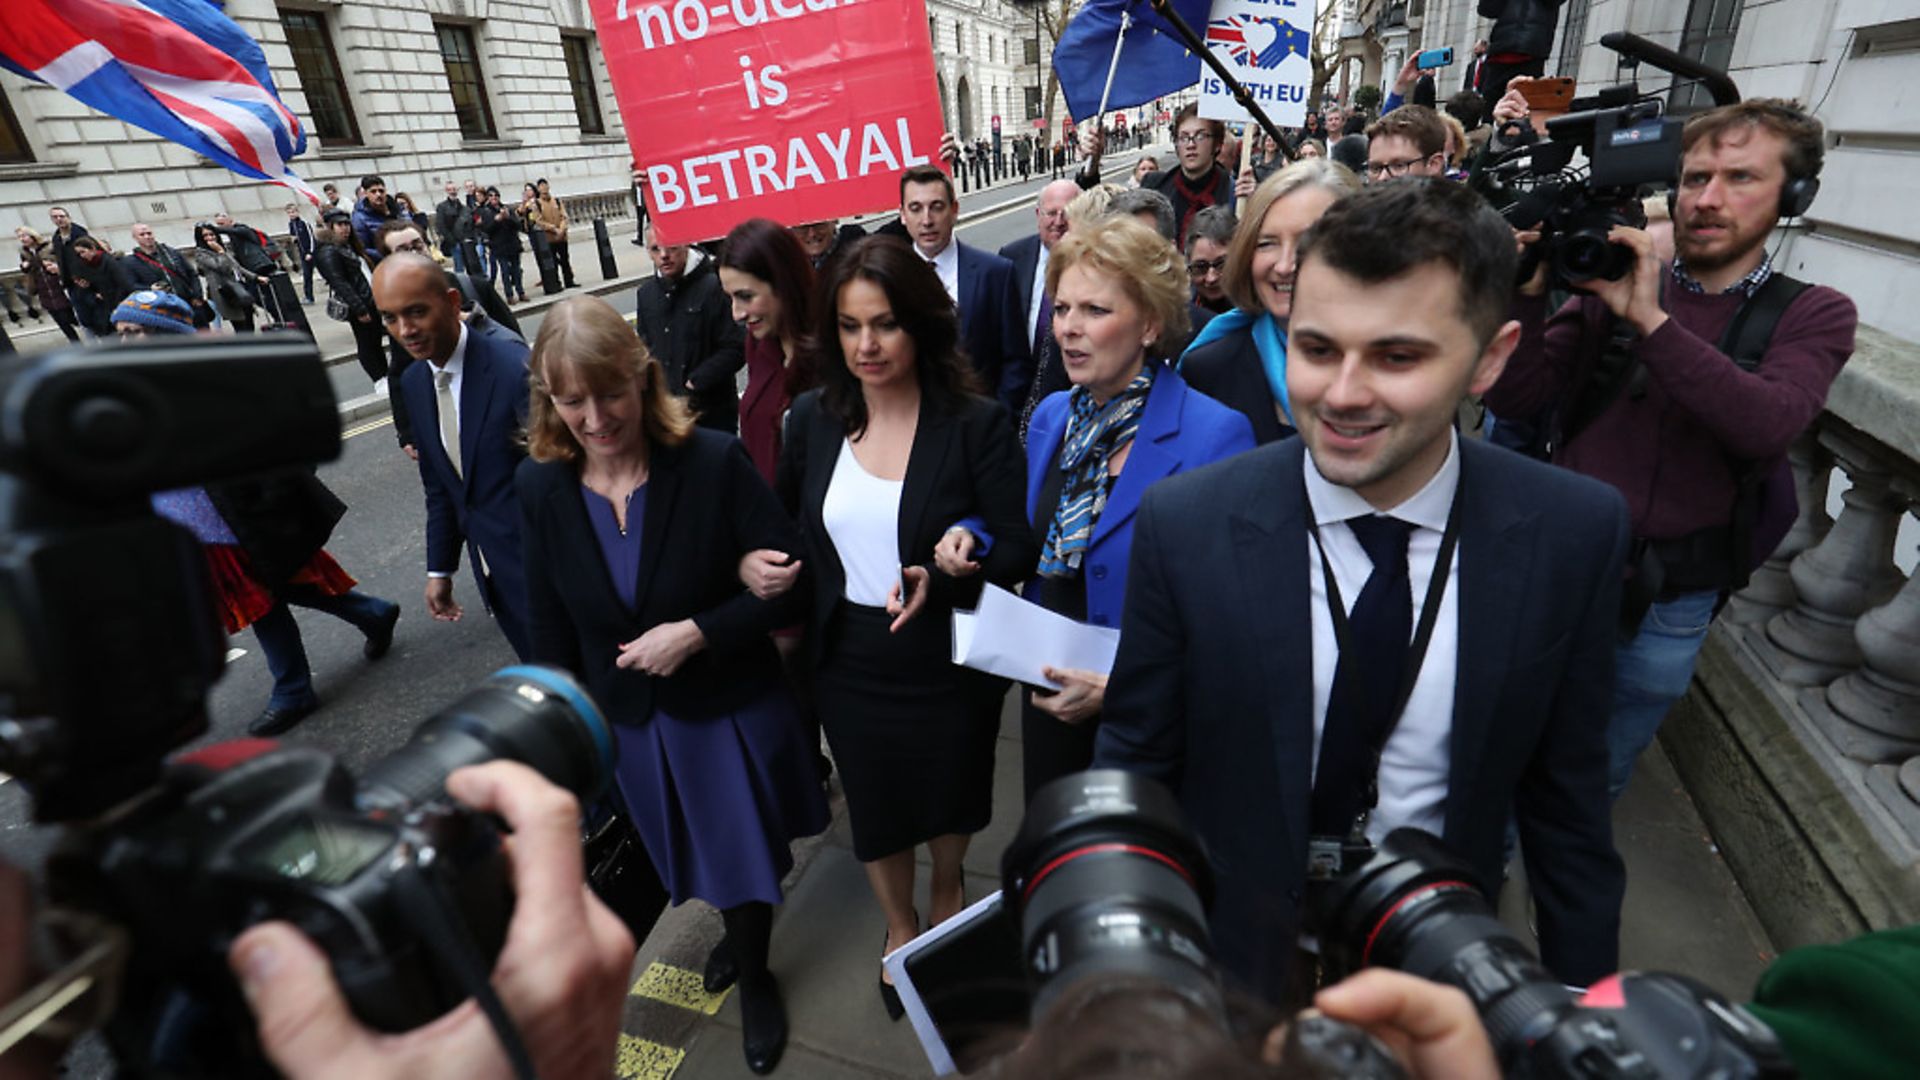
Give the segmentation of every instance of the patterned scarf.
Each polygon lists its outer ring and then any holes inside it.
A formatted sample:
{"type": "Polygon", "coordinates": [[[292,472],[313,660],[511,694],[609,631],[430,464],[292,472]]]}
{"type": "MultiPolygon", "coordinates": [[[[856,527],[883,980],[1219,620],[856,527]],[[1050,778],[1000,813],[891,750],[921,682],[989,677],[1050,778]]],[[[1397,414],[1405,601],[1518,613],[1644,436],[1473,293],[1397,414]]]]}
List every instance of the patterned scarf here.
{"type": "Polygon", "coordinates": [[[1193,217],[1201,210],[1216,205],[1215,194],[1219,179],[1214,167],[1210,165],[1209,169],[1197,187],[1189,181],[1183,170],[1176,165],[1173,171],[1173,182],[1184,203],[1185,208],[1178,226],[1177,234],[1183,244],[1193,217]]]}
{"type": "Polygon", "coordinates": [[[1113,454],[1132,441],[1159,364],[1149,360],[1126,388],[1103,405],[1095,403],[1091,393],[1078,385],[1070,393],[1068,426],[1059,455],[1058,466],[1067,476],[1042,550],[1038,573],[1051,577],[1070,577],[1078,574],[1095,524],[1102,513],[1112,482],[1109,463],[1113,454]]]}

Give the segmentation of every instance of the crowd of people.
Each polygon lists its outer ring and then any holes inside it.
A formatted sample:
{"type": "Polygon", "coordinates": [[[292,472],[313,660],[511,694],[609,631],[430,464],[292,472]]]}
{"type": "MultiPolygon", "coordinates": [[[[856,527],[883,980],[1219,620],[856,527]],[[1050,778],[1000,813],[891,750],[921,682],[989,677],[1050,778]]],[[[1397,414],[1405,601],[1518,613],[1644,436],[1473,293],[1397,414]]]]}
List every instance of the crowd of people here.
{"type": "MultiPolygon", "coordinates": [[[[370,176],[352,209],[326,208],[315,261],[356,322],[380,325],[411,361],[394,376],[427,508],[425,605],[435,620],[462,619],[450,582],[466,558],[489,612],[518,656],[575,671],[618,726],[617,789],[656,880],[616,913],[641,938],[666,903],[698,898],[721,910],[726,932],[703,972],[709,990],[739,984],[745,1061],[758,1074],[776,1067],[789,1032],[768,950],[791,842],[827,826],[823,786],[834,769],[885,934],[874,954],[881,1009],[903,1012],[879,960],[968,905],[960,861],[989,818],[998,715],[1010,689],[1021,704],[1026,793],[1093,764],[1141,771],[1173,788],[1213,862],[1215,953],[1239,984],[1277,1004],[1304,1005],[1319,989],[1318,957],[1301,943],[1303,903],[1326,879],[1320,853],[1413,824],[1441,836],[1493,891],[1516,852],[1525,859],[1545,964],[1578,986],[1615,970],[1624,879],[1610,808],[1687,676],[1718,599],[1740,583],[1754,537],[1731,530],[1746,475],[1771,479],[1852,349],[1852,303],[1820,285],[1794,291],[1756,368],[1732,362],[1725,328],[1776,278],[1764,241],[1821,166],[1820,124],[1791,104],[1758,100],[1701,114],[1687,125],[1667,258],[1644,229],[1615,228],[1632,270],[1551,303],[1544,273],[1514,284],[1527,245],[1458,170],[1471,140],[1430,106],[1410,102],[1338,133],[1363,143],[1357,169],[1321,148],[1322,119],[1311,115],[1290,149],[1255,144],[1250,185],[1224,159],[1225,130],[1190,107],[1175,118],[1172,167],[1135,174],[1133,188],[1057,180],[1038,193],[1034,233],[991,254],[957,240],[958,194],[938,167],[903,172],[898,219],[871,237],[834,222],[743,221],[711,249],[642,237],[655,266],[629,322],[594,296],[558,303],[530,344],[474,301],[425,246],[432,235],[460,274],[515,288],[513,239],[538,228],[564,267],[566,213],[540,183],[509,209],[496,189],[449,185],[432,218],[370,176]],[[1046,686],[1022,687],[953,663],[951,618],[990,585],[1121,636],[1111,673],[1048,666],[1046,686]],[[1646,376],[1535,457],[1484,439],[1469,402],[1550,426],[1589,384],[1610,326],[1630,326],[1646,376]],[[930,865],[927,911],[914,902],[920,848],[930,865]]],[[[113,280],[60,211],[44,271],[65,285],[71,319],[100,333],[189,332],[247,281],[259,234],[229,221],[197,228],[191,262],[137,234],[146,283],[103,309],[113,280]]],[[[308,487],[311,541],[266,563],[212,491],[173,493],[163,511],[192,527],[215,562],[232,629],[251,621],[265,646],[293,602],[352,620],[383,655],[400,609],[360,593],[320,547],[338,516],[308,487]]],[[[274,646],[276,695],[254,730],[280,732],[316,708],[294,635],[274,646]]],[[[1524,126],[1525,96],[1509,91],[1491,109],[1495,123],[1524,126]]]]}

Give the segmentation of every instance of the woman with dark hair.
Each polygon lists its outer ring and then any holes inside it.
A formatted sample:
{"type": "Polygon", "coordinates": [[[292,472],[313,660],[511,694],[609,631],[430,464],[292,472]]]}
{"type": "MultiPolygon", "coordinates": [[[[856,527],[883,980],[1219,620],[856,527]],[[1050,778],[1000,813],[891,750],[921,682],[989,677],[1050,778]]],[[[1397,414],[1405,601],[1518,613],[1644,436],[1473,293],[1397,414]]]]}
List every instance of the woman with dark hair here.
{"type": "Polygon", "coordinates": [[[329,209],[323,215],[323,225],[317,237],[314,260],[333,297],[343,302],[349,313],[347,321],[354,335],[358,360],[370,379],[377,383],[387,375],[388,361],[384,347],[383,327],[373,297],[370,280],[372,261],[352,227],[351,215],[345,210],[329,209]]]}
{"type": "Polygon", "coordinates": [[[211,223],[202,222],[194,226],[194,248],[188,254],[195,268],[205,281],[207,295],[217,314],[238,332],[251,332],[254,328],[253,312],[258,300],[252,289],[257,280],[256,275],[244,269],[226,248],[221,237],[211,223]]]}
{"type": "Polygon", "coordinates": [[[735,567],[748,549],[798,546],[798,535],[773,494],[732,437],[695,427],[683,404],[667,390],[665,373],[620,314],[598,297],[578,297],[557,305],[544,319],[531,351],[527,460],[518,469],[534,658],[577,673],[620,730],[615,767],[617,786],[652,863],[674,904],[695,897],[721,909],[740,986],[745,1056],[753,1073],[772,1072],[786,1043],[787,1024],[778,986],[767,966],[773,906],[781,900],[781,880],[792,865],[790,841],[823,831],[830,819],[802,742],[800,719],[768,635],[793,601],[766,601],[742,591],[735,567]]]}
{"type": "Polygon", "coordinates": [[[409,195],[405,193],[396,193],[391,197],[395,209],[400,219],[410,222],[418,228],[423,238],[435,235],[429,230],[430,216],[418,209],[409,195]]]}
{"type": "MultiPolygon", "coordinates": [[[[929,921],[935,925],[963,909],[962,860],[971,836],[990,820],[994,745],[1006,682],[951,664],[950,612],[975,603],[982,580],[1010,588],[1031,571],[1039,553],[1022,509],[1023,470],[1006,408],[980,395],[970,365],[960,352],[956,311],[936,271],[900,239],[877,235],[857,242],[832,264],[815,322],[820,385],[794,400],[779,461],[779,489],[801,527],[803,561],[813,575],[808,637],[814,642],[815,698],[846,792],[854,847],[885,916],[883,955],[918,935],[922,926],[914,907],[915,847],[925,842],[932,856],[929,921]],[[997,541],[971,580],[957,580],[934,566],[934,547],[948,524],[977,516],[997,541]]],[[[762,559],[747,581],[758,595],[775,595],[791,587],[797,571],[762,559]]],[[[879,987],[890,1017],[902,1015],[899,999],[882,973],[879,987]]]]}
{"type": "Polygon", "coordinates": [[[741,222],[726,235],[718,262],[719,279],[732,303],[733,316],[746,330],[745,353],[748,383],[739,404],[740,438],[759,471],[772,483],[776,476],[782,422],[792,398],[813,385],[812,371],[802,358],[801,341],[812,322],[814,272],[804,248],[788,228],[762,217],[741,222]]]}

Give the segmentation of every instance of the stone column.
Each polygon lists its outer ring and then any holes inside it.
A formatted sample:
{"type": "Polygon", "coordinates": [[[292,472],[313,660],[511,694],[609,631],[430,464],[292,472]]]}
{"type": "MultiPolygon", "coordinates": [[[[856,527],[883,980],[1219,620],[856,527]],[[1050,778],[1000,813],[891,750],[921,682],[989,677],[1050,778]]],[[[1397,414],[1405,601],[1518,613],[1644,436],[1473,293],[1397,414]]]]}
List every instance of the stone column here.
{"type": "MultiPolygon", "coordinates": [[[[1866,612],[1855,625],[1855,637],[1863,658],[1863,666],[1840,677],[1826,689],[1822,702],[1808,710],[1848,756],[1864,761],[1894,763],[1920,753],[1920,572],[1912,575],[1888,604],[1866,612]]],[[[1920,480],[1902,477],[1893,483],[1894,494],[1920,502],[1920,480]]],[[[1910,508],[1920,514],[1920,504],[1910,508]]]]}
{"type": "Polygon", "coordinates": [[[1788,684],[1822,686],[1858,666],[1863,658],[1853,625],[1863,613],[1889,600],[1905,580],[1892,561],[1892,548],[1907,498],[1893,490],[1890,466],[1861,439],[1829,429],[1820,434],[1821,444],[1834,453],[1853,484],[1843,496],[1844,508],[1826,537],[1791,563],[1790,576],[1797,596],[1796,605],[1767,622],[1768,662],[1776,678],[1788,684]]]}
{"type": "Polygon", "coordinates": [[[1788,570],[1794,558],[1820,542],[1833,526],[1833,519],[1826,509],[1834,460],[1832,454],[1819,444],[1817,430],[1811,427],[1791,445],[1787,456],[1793,471],[1798,508],[1797,520],[1770,557],[1756,570],[1748,587],[1732,597],[1721,618],[1737,625],[1759,625],[1793,606],[1797,598],[1788,570]]]}

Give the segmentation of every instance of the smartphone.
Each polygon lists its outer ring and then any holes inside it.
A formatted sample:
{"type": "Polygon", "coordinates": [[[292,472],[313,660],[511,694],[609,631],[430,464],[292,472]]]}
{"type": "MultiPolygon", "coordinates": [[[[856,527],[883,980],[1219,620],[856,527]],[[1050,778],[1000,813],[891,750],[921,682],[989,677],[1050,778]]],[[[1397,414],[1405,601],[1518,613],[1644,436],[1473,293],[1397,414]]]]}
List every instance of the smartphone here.
{"type": "Polygon", "coordinates": [[[1521,84],[1518,88],[1533,113],[1563,114],[1569,110],[1575,91],[1575,79],[1566,77],[1535,78],[1521,84]]]}
{"type": "Polygon", "coordinates": [[[1452,65],[1455,58],[1454,50],[1451,46],[1421,51],[1417,57],[1417,68],[1421,70],[1429,70],[1452,65]]]}

